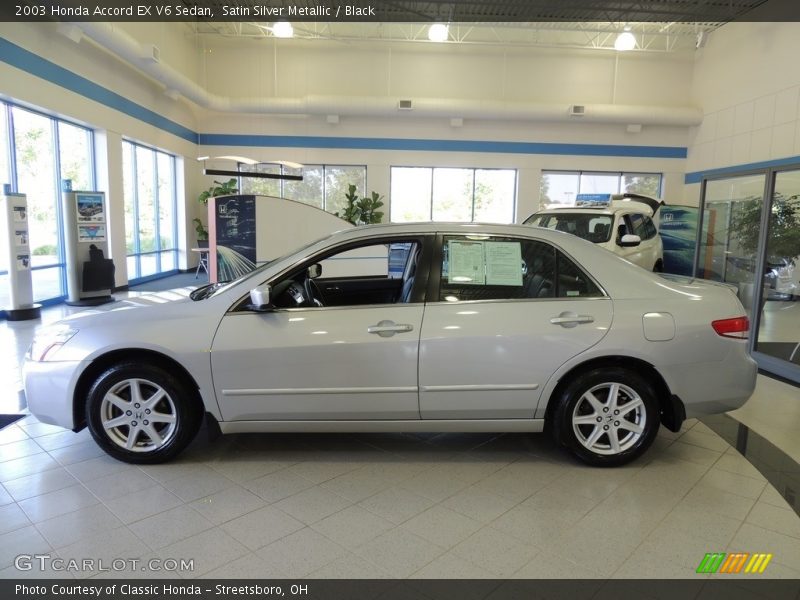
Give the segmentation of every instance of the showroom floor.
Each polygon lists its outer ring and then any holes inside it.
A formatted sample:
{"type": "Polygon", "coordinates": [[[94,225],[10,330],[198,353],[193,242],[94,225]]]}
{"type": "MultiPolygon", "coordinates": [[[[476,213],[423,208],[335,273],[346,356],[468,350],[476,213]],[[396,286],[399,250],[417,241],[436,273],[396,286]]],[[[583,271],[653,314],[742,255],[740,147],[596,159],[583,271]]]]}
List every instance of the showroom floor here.
{"type": "MultiPolygon", "coordinates": [[[[707,552],[767,552],[775,555],[763,576],[800,579],[800,518],[757,470],[705,424],[692,420],[677,435],[662,429],[653,447],[639,463],[609,471],[583,467],[555,448],[546,435],[506,434],[243,434],[212,439],[205,429],[178,461],[165,465],[135,468],[104,456],[85,430],[76,435],[26,418],[0,431],[0,577],[44,576],[39,571],[18,571],[12,564],[18,554],[49,553],[65,558],[128,559],[143,557],[194,559],[194,570],[177,573],[181,577],[282,577],[593,578],[598,577],[665,578],[692,577],[707,552]]],[[[19,361],[38,323],[0,323],[0,375],[8,383],[0,394],[0,413],[19,412],[19,361]]],[[[774,397],[783,395],[777,426],[800,422],[800,403],[791,403],[792,388],[760,377],[757,394],[741,411],[759,432],[770,440],[770,420],[764,417],[774,397]]],[[[85,571],[74,576],[157,577],[164,573],[136,569],[125,573],[85,571]]],[[[72,308],[58,307],[44,310],[43,322],[55,321],[72,308]]],[[[797,435],[780,438],[798,450],[797,435]]]]}

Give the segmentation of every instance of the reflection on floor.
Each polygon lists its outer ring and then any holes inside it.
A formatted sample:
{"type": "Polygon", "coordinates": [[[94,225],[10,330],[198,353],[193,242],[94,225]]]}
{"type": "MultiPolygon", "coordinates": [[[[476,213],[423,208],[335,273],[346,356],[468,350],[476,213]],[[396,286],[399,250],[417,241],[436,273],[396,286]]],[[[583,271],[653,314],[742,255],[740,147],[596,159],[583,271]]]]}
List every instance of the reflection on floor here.
{"type": "MultiPolygon", "coordinates": [[[[622,469],[600,470],[581,466],[556,449],[546,435],[496,434],[245,434],[211,439],[206,429],[178,461],[163,466],[135,467],[105,457],[85,430],[78,434],[46,426],[29,417],[0,431],[0,578],[65,574],[16,571],[13,557],[23,553],[55,552],[62,558],[163,558],[194,559],[194,569],[175,573],[182,577],[306,577],[580,578],[584,577],[703,578],[694,572],[707,552],[771,552],[774,556],[763,576],[800,579],[800,519],[781,496],[751,464],[703,423],[690,420],[677,435],[662,428],[653,447],[641,461],[622,469]]],[[[737,413],[749,419],[753,430],[800,450],[800,440],[788,432],[800,417],[797,389],[760,377],[756,397],[737,413]]],[[[19,361],[37,323],[0,323],[0,348],[6,385],[0,412],[18,408],[19,361]]],[[[66,574],[78,577],[160,577],[164,574],[139,568],[121,572],[85,572],[66,574]]],[[[62,307],[44,310],[43,322],[50,322],[74,309],[62,307]]]]}

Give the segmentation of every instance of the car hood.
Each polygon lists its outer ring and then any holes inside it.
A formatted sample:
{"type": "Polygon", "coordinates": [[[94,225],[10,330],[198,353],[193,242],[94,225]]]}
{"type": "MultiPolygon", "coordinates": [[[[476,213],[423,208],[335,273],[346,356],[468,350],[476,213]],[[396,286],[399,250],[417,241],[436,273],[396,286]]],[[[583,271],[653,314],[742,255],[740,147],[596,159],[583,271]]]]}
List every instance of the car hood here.
{"type": "Polygon", "coordinates": [[[65,318],[61,322],[73,324],[77,326],[85,325],[95,321],[103,321],[109,318],[121,318],[120,312],[129,311],[137,311],[136,318],[144,318],[138,311],[147,310],[146,318],[150,319],[155,317],[158,312],[168,314],[187,310],[189,305],[196,304],[188,298],[192,290],[187,288],[150,293],[134,296],[78,312],[65,318]]]}

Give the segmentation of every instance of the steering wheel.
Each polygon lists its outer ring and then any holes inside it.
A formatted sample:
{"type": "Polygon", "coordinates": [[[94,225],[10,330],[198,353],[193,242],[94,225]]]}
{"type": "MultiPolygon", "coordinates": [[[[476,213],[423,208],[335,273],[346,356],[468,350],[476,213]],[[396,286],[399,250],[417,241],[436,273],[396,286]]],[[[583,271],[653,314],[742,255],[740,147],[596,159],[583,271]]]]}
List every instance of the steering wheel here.
{"type": "Polygon", "coordinates": [[[307,300],[315,306],[321,307],[325,305],[321,301],[322,296],[318,286],[313,278],[306,276],[304,283],[304,287],[306,294],[307,300]]]}

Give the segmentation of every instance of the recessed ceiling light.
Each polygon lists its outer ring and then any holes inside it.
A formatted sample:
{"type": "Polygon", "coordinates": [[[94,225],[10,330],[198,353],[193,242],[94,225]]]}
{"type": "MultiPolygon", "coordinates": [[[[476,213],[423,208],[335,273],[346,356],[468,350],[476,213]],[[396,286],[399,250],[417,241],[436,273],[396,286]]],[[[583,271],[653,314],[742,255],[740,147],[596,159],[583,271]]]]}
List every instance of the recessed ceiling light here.
{"type": "Polygon", "coordinates": [[[428,36],[429,40],[436,42],[444,42],[448,40],[449,33],[449,29],[448,25],[440,23],[434,23],[429,27],[428,36]]]}
{"type": "Polygon", "coordinates": [[[280,21],[274,23],[272,27],[272,32],[275,37],[282,38],[293,38],[293,27],[290,22],[284,21],[280,21]]]}

